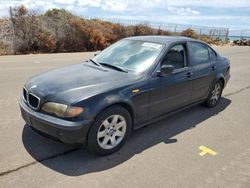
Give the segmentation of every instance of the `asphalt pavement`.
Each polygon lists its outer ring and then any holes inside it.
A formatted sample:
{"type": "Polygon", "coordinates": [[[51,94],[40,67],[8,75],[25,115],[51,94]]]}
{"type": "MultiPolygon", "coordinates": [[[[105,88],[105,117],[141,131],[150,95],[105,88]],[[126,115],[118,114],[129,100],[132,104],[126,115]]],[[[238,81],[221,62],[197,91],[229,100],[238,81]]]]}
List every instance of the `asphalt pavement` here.
{"type": "Polygon", "coordinates": [[[250,187],[250,47],[219,47],[215,49],[231,59],[231,78],[223,93],[223,97],[219,105],[211,110],[199,105],[186,110],[160,121],[135,131],[122,149],[113,155],[102,157],[98,157],[89,153],[84,149],[80,149],[42,137],[30,129],[21,118],[18,103],[18,99],[25,81],[32,76],[54,68],[83,62],[87,59],[92,57],[94,53],[74,53],[4,56],[0,56],[0,170],[0,187],[61,187],[84,187],[88,188],[97,187],[165,187],[210,187],[245,188],[250,187]]]}

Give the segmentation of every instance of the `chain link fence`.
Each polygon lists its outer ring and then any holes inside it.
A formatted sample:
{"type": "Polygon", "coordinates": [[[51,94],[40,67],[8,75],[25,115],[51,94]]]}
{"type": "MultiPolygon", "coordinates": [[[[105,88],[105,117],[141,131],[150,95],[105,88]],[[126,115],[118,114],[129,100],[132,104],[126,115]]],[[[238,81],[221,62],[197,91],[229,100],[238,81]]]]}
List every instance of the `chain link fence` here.
{"type": "Polygon", "coordinates": [[[126,26],[144,25],[157,29],[159,29],[171,32],[175,35],[179,35],[180,33],[181,32],[185,30],[190,29],[194,30],[199,36],[203,35],[207,35],[211,38],[216,39],[227,40],[229,35],[229,28],[219,27],[209,27],[193,25],[178,24],[172,23],[154,22],[148,21],[130,20],[122,19],[110,18],[90,17],[83,17],[86,19],[99,19],[104,21],[108,21],[113,23],[117,23],[126,26]]]}
{"type": "Polygon", "coordinates": [[[220,39],[224,41],[230,40],[231,41],[245,39],[250,40],[250,29],[248,30],[236,30],[223,27],[210,27],[194,25],[180,24],[171,23],[155,22],[147,21],[131,20],[112,18],[108,18],[94,17],[96,18],[90,17],[83,17],[86,19],[99,19],[104,21],[108,21],[113,23],[117,23],[126,26],[133,26],[142,24],[156,29],[160,29],[171,32],[175,35],[179,35],[182,31],[189,29],[191,29],[195,31],[199,36],[206,35],[213,39],[220,39]]]}
{"type": "Polygon", "coordinates": [[[234,40],[248,39],[249,41],[250,37],[250,30],[230,30],[230,32],[229,39],[233,41],[234,40]]]}

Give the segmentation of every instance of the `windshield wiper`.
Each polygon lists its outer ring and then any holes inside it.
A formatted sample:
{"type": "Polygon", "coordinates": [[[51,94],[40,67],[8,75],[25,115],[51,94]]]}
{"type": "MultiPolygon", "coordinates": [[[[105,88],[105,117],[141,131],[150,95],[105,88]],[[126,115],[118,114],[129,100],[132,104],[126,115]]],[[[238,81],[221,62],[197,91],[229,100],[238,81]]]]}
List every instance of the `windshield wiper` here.
{"type": "Polygon", "coordinates": [[[97,62],[92,59],[89,59],[89,61],[90,61],[96,65],[99,66],[103,66],[101,64],[97,62]]]}
{"type": "Polygon", "coordinates": [[[109,67],[116,70],[128,73],[128,70],[124,68],[119,66],[106,63],[100,63],[101,65],[109,67]]]}

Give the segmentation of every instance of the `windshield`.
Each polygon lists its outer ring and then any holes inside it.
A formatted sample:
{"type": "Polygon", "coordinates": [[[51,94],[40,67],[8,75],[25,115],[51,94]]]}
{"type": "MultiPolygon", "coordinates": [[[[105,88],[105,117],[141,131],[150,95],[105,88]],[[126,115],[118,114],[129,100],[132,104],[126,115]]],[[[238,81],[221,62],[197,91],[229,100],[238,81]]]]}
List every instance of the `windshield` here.
{"type": "Polygon", "coordinates": [[[117,42],[104,50],[99,54],[92,59],[98,63],[100,63],[109,64],[125,68],[125,69],[134,71],[138,72],[142,72],[144,71],[152,65],[160,53],[164,46],[163,44],[131,40],[122,40],[118,42],[117,42]]]}

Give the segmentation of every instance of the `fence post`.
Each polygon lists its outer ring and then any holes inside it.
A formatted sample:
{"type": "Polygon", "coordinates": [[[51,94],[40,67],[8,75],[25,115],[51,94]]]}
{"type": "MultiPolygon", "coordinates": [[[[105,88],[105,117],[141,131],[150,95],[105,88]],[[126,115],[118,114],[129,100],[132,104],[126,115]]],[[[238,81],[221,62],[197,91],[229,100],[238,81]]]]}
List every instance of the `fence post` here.
{"type": "Polygon", "coordinates": [[[229,28],[227,28],[226,33],[226,43],[229,39],[229,28]]]}
{"type": "Polygon", "coordinates": [[[241,36],[240,38],[242,41],[243,37],[243,30],[241,30],[241,36]]]}
{"type": "Polygon", "coordinates": [[[10,5],[9,14],[10,12],[10,16],[11,26],[13,35],[12,38],[13,36],[12,41],[12,49],[15,55],[16,53],[16,36],[15,27],[13,21],[13,15],[12,8],[10,5]]]}

